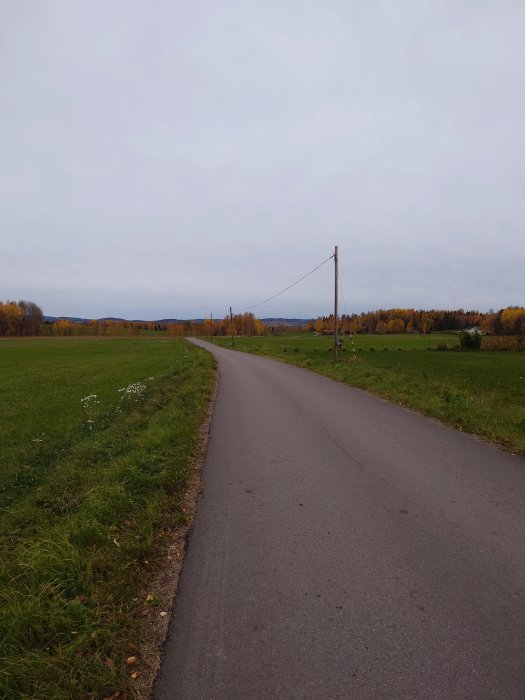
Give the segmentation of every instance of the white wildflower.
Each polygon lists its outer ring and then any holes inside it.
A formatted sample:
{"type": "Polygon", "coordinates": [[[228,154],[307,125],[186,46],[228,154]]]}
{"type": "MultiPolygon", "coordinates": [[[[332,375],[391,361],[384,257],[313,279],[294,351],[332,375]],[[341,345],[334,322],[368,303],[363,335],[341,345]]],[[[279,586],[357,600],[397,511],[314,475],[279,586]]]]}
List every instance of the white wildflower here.
{"type": "Polygon", "coordinates": [[[122,394],[119,401],[127,400],[137,403],[144,398],[144,395],[147,389],[147,385],[141,381],[132,383],[125,387],[118,389],[118,392],[122,394]]]}
{"type": "Polygon", "coordinates": [[[92,430],[94,422],[94,416],[96,415],[96,411],[95,407],[101,403],[96,399],[98,398],[96,394],[91,394],[87,396],[80,399],[81,402],[87,414],[86,427],[90,430],[92,430]]]}

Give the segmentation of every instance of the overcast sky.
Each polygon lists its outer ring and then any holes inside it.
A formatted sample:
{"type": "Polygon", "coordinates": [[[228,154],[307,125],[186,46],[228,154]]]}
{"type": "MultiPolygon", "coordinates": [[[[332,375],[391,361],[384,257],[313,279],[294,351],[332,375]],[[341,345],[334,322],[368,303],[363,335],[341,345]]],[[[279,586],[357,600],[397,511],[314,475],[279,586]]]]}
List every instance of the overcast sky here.
{"type": "MultiPolygon", "coordinates": [[[[228,309],[241,310],[281,290],[329,256],[338,243],[344,296],[348,312],[390,307],[494,309],[525,302],[525,1],[486,0],[248,0],[142,1],[0,0],[0,298],[30,299],[43,307],[45,314],[139,318],[223,316],[228,309]]],[[[316,316],[332,310],[333,265],[328,263],[288,293],[255,310],[258,316],[316,316]]]]}

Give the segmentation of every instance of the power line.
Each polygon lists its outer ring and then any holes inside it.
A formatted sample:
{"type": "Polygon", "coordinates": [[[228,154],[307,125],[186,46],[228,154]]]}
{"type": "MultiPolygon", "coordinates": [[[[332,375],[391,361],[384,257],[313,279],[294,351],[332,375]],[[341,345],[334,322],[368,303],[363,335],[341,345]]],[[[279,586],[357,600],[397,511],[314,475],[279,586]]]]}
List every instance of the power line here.
{"type": "Polygon", "coordinates": [[[242,311],[247,311],[253,309],[266,303],[276,298],[298,284],[316,271],[334,257],[334,255],[332,255],[318,265],[312,270],[304,275],[292,284],[287,287],[281,291],[268,298],[249,307],[239,310],[242,311]]]}

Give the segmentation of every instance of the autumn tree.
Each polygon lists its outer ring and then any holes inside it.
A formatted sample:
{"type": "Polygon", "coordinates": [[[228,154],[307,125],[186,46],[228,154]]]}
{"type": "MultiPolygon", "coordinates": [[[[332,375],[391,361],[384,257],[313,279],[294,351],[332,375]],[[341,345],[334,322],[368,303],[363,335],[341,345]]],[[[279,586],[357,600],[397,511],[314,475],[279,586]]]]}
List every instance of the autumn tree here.
{"type": "Polygon", "coordinates": [[[322,317],[318,317],[315,323],[315,331],[318,333],[322,334],[324,330],[325,326],[325,323],[323,318],[322,317]]]}
{"type": "Polygon", "coordinates": [[[508,307],[501,310],[500,317],[501,333],[505,335],[519,335],[525,332],[525,308],[519,307],[508,307]]]}
{"type": "Polygon", "coordinates": [[[43,314],[41,308],[33,302],[22,300],[16,302],[13,300],[8,300],[4,303],[0,302],[0,336],[24,336],[39,335],[41,331],[41,325],[43,322],[43,314]]]}
{"type": "Polygon", "coordinates": [[[12,336],[21,335],[23,319],[23,311],[15,301],[7,300],[2,306],[0,310],[0,324],[1,334],[5,336],[12,336]]]}
{"type": "Polygon", "coordinates": [[[180,337],[184,335],[184,323],[169,322],[167,325],[167,334],[170,336],[176,336],[180,337]]]}
{"type": "Polygon", "coordinates": [[[67,319],[58,319],[53,325],[53,334],[59,336],[68,336],[72,335],[73,330],[74,326],[73,322],[67,319]]]}
{"type": "Polygon", "coordinates": [[[402,318],[392,318],[388,323],[388,333],[395,334],[400,334],[404,333],[405,329],[405,324],[402,318]]]}

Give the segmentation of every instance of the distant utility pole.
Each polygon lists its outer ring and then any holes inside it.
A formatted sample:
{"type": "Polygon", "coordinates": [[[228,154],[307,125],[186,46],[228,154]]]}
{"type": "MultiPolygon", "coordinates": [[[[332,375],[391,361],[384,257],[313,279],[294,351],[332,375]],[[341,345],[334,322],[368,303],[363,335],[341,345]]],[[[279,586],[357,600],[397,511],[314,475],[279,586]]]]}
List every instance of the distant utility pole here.
{"type": "Polygon", "coordinates": [[[233,325],[232,307],[230,305],[230,314],[231,332],[231,344],[233,348],[234,346],[233,325]]]}
{"type": "Polygon", "coordinates": [[[214,314],[210,313],[211,326],[210,333],[210,340],[213,344],[213,315],[214,314]]]}
{"type": "Polygon", "coordinates": [[[334,354],[334,362],[338,362],[340,359],[340,354],[341,344],[339,339],[338,316],[338,246],[335,246],[334,259],[335,272],[334,279],[335,277],[334,300],[334,346],[333,350],[334,354]]]}

